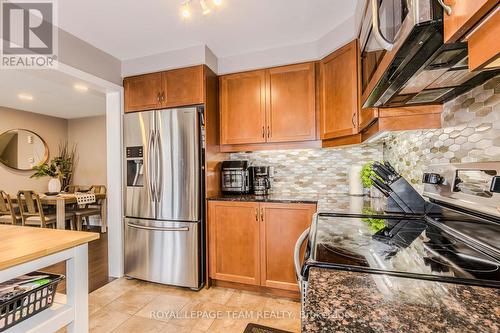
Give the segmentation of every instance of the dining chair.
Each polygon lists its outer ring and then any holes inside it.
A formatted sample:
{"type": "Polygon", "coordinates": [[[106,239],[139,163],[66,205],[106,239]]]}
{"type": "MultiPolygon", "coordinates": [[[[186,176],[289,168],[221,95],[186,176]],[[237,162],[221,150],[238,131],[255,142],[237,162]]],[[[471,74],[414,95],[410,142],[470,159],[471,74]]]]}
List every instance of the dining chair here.
{"type": "Polygon", "coordinates": [[[80,185],[69,185],[65,186],[65,187],[63,191],[67,193],[74,193],[79,191],[81,187],[80,185]]]}
{"type": "MultiPolygon", "coordinates": [[[[88,230],[90,224],[88,220],[90,216],[99,216],[102,222],[103,218],[102,213],[102,207],[104,199],[97,199],[95,203],[86,205],[86,207],[82,209],[75,210],[76,222],[76,226],[77,230],[81,230],[83,226],[83,222],[86,222],[87,228],[88,230]]],[[[89,190],[89,193],[100,194],[106,194],[107,190],[106,185],[92,185],[89,190]]]]}
{"type": "MultiPolygon", "coordinates": [[[[21,214],[23,226],[38,226],[44,228],[48,226],[55,228],[57,220],[57,215],[53,213],[45,214],[41,200],[38,194],[31,190],[22,190],[17,193],[18,203],[21,214]]],[[[70,228],[74,229],[75,214],[71,212],[67,212],[65,216],[65,220],[70,222],[70,228]]]]}
{"type": "Polygon", "coordinates": [[[89,220],[88,222],[89,217],[94,216],[101,216],[101,210],[97,208],[93,208],[89,205],[85,205],[85,207],[81,207],[73,211],[74,214],[76,219],[76,230],[81,231],[83,226],[83,224],[84,220],[86,223],[87,229],[89,229],[89,220]]]}
{"type": "Polygon", "coordinates": [[[1,190],[0,191],[0,224],[11,224],[15,225],[22,221],[21,215],[17,213],[13,205],[9,194],[1,190]]]}

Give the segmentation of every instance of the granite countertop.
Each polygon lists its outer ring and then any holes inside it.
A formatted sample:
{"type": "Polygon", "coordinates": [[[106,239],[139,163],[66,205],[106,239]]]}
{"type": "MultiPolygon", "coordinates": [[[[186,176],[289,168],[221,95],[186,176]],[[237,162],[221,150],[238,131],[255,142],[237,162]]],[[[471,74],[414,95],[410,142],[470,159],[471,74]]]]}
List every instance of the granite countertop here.
{"type": "Polygon", "coordinates": [[[361,213],[366,209],[376,212],[383,212],[385,205],[385,198],[372,198],[365,196],[352,196],[342,193],[326,193],[322,194],[314,193],[274,193],[266,196],[246,195],[222,195],[210,198],[207,200],[220,201],[236,201],[259,202],[295,203],[310,203],[317,204],[319,212],[355,213],[357,214],[361,213]]]}
{"type": "Polygon", "coordinates": [[[311,268],[302,324],[302,332],[454,332],[458,333],[471,332],[500,332],[500,289],[471,286],[364,273],[320,269],[311,268]]]}

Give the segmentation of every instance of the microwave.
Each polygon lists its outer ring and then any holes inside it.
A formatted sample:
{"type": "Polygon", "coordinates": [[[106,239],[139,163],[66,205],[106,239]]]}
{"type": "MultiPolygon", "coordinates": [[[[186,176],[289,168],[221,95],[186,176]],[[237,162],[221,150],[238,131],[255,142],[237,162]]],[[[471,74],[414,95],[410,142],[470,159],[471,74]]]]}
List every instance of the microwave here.
{"type": "Polygon", "coordinates": [[[369,0],[366,7],[360,34],[362,104],[363,108],[372,107],[391,107],[427,104],[441,104],[465,92],[499,74],[500,70],[487,70],[470,72],[468,68],[468,56],[467,43],[459,42],[445,45],[443,33],[443,19],[452,9],[445,4],[443,0],[369,0]]]}

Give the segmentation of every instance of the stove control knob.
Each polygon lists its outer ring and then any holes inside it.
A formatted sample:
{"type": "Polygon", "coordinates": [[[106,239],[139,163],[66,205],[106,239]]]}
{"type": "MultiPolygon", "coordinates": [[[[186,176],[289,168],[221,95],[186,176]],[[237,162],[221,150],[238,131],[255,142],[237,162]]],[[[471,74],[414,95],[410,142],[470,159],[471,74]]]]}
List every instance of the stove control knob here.
{"type": "Polygon", "coordinates": [[[424,173],[422,182],[425,184],[429,184],[438,185],[443,183],[443,177],[438,174],[434,173],[424,173]]]}
{"type": "Polygon", "coordinates": [[[490,192],[499,193],[500,193],[500,176],[497,176],[493,177],[492,183],[491,185],[490,192]]]}

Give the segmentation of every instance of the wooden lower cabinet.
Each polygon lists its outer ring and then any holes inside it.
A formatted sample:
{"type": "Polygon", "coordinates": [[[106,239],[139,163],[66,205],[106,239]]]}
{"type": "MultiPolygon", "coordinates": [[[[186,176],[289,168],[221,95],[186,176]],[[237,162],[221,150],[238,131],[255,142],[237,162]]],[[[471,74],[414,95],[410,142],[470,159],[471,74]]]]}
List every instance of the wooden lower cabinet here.
{"type": "Polygon", "coordinates": [[[260,285],[260,249],[259,230],[260,226],[259,211],[259,204],[252,202],[223,202],[213,201],[209,203],[209,253],[210,277],[214,279],[254,285],[260,285]]]}
{"type": "Polygon", "coordinates": [[[261,285],[267,287],[298,291],[298,287],[294,267],[293,257],[295,244],[300,235],[311,225],[312,216],[316,210],[316,205],[312,204],[290,204],[266,203],[260,205],[262,221],[260,230],[261,268],[261,285]]]}
{"type": "Polygon", "coordinates": [[[210,201],[208,206],[209,210],[208,230],[209,238],[209,274],[211,279],[294,291],[298,290],[294,271],[293,256],[295,244],[301,233],[309,227],[313,215],[316,210],[316,204],[238,202],[210,201]]]}

